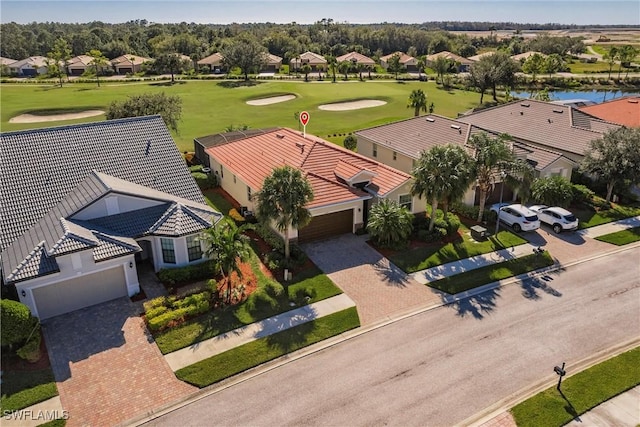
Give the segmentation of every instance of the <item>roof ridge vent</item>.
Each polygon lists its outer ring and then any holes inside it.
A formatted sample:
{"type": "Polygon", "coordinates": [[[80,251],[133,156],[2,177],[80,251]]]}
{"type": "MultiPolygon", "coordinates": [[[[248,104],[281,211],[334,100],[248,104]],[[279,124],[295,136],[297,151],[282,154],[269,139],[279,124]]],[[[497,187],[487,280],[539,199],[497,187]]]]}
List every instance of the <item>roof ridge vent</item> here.
{"type": "Polygon", "coordinates": [[[435,122],[435,119],[430,117],[428,117],[427,116],[426,121],[431,122],[435,122]]]}
{"type": "Polygon", "coordinates": [[[458,130],[461,130],[461,127],[459,125],[455,125],[453,124],[452,123],[451,128],[458,130]]]}
{"type": "Polygon", "coordinates": [[[554,109],[552,110],[555,114],[556,113],[562,114],[564,111],[565,110],[558,109],[554,109]]]}
{"type": "Polygon", "coordinates": [[[639,100],[637,99],[628,99],[629,104],[630,103],[637,104],[639,103],[639,100]]]}
{"type": "Polygon", "coordinates": [[[284,139],[285,137],[285,135],[281,133],[276,133],[276,137],[280,139],[284,139]]]}
{"type": "Polygon", "coordinates": [[[520,106],[528,108],[529,106],[530,108],[530,104],[528,103],[521,103],[520,106]]]}

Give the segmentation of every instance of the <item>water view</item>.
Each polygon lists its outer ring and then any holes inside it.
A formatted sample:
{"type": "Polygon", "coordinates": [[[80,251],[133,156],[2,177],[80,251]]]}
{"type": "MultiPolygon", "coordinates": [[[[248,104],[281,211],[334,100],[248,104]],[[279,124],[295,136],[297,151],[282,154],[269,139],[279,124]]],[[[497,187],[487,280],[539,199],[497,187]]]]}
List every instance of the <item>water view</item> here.
{"type": "MultiPolygon", "coordinates": [[[[640,92],[607,91],[590,90],[592,91],[548,91],[549,96],[552,101],[581,99],[582,100],[588,100],[596,103],[600,103],[625,96],[640,96],[640,92]]],[[[531,92],[511,92],[512,96],[520,98],[531,98],[531,92]]],[[[537,92],[533,92],[534,96],[537,92]]]]}

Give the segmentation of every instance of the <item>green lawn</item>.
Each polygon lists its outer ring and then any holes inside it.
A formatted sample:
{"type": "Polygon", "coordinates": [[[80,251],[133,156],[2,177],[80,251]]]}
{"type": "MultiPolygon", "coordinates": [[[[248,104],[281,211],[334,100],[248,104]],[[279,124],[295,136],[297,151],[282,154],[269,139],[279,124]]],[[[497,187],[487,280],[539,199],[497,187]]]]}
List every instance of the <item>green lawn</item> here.
{"type": "Polygon", "coordinates": [[[596,237],[596,240],[602,241],[608,243],[620,246],[635,242],[640,241],[640,226],[632,228],[596,237]]]}
{"type": "MultiPolygon", "coordinates": [[[[577,60],[574,63],[568,64],[569,70],[572,73],[580,74],[585,73],[604,73],[603,77],[607,77],[609,70],[609,65],[605,62],[601,61],[594,63],[583,63],[577,60]]],[[[612,70],[612,77],[616,76],[616,71],[619,65],[615,64],[612,70]]]]}
{"type": "Polygon", "coordinates": [[[245,124],[253,128],[280,126],[299,127],[293,113],[305,110],[312,116],[306,132],[325,138],[331,137],[333,142],[340,142],[345,138],[338,135],[396,120],[412,117],[413,111],[406,106],[408,97],[413,89],[420,88],[427,94],[429,103],[434,102],[436,114],[452,117],[477,105],[480,94],[456,90],[448,91],[439,89],[434,82],[397,82],[393,81],[347,82],[332,83],[328,81],[322,82],[281,81],[255,82],[253,86],[230,87],[229,82],[192,80],[169,86],[156,82],[124,83],[106,83],[99,88],[94,84],[65,84],[62,89],[49,83],[35,84],[0,84],[0,125],[3,131],[7,131],[103,120],[104,116],[69,121],[26,124],[9,123],[9,119],[19,114],[48,108],[81,110],[89,108],[105,109],[113,100],[120,100],[135,94],[164,92],[170,95],[179,95],[183,100],[183,113],[178,132],[173,134],[180,151],[193,151],[193,138],[224,131],[227,126],[245,124]],[[384,100],[389,104],[379,107],[339,112],[322,111],[317,108],[322,104],[363,98],[384,100]],[[245,104],[246,100],[290,93],[298,96],[295,100],[264,106],[252,106],[245,104]]]}
{"type": "Polygon", "coordinates": [[[355,328],[360,325],[356,307],[347,309],[257,340],[188,366],[177,371],[176,376],[180,379],[201,388],[291,352],[355,328]]]}
{"type": "Polygon", "coordinates": [[[616,204],[612,204],[612,208],[606,210],[596,211],[592,208],[584,205],[578,208],[572,208],[572,211],[579,220],[579,228],[582,229],[591,227],[615,221],[640,215],[640,207],[630,206],[625,206],[616,204]]]}
{"type": "Polygon", "coordinates": [[[542,254],[533,254],[480,268],[452,276],[433,282],[426,284],[431,287],[450,294],[454,294],[472,289],[489,283],[537,270],[541,268],[553,265],[554,261],[547,251],[542,254]]]}
{"type": "Polygon", "coordinates": [[[469,234],[469,229],[463,224],[460,228],[462,237],[458,242],[441,245],[435,244],[397,252],[389,256],[390,260],[405,272],[410,273],[454,261],[506,248],[520,245],[526,243],[524,239],[507,230],[500,231],[497,237],[491,236],[488,240],[481,242],[474,241],[469,234]]]}
{"type": "Polygon", "coordinates": [[[640,384],[640,347],[639,347],[587,369],[563,380],[561,388],[564,398],[554,386],[515,406],[511,411],[518,427],[561,426],[605,401],[640,384]]]}
{"type": "Polygon", "coordinates": [[[228,217],[229,212],[233,207],[233,205],[219,193],[213,190],[204,190],[203,193],[208,204],[219,212],[228,217]]]}
{"type": "Polygon", "coordinates": [[[41,370],[29,371],[5,371],[2,375],[2,393],[0,401],[0,409],[3,411],[12,411],[22,409],[37,403],[41,402],[58,395],[53,373],[50,368],[41,370]]]}

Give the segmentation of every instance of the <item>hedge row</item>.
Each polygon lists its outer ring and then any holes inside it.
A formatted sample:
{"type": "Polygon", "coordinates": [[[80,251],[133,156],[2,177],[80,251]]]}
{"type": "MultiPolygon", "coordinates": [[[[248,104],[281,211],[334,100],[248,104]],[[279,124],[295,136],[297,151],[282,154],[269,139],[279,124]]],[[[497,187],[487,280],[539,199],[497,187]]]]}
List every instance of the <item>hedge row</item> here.
{"type": "Polygon", "coordinates": [[[182,267],[162,269],[157,274],[159,280],[166,286],[178,286],[195,282],[201,280],[209,279],[215,275],[215,267],[213,261],[206,261],[201,263],[182,267]]]}
{"type": "Polygon", "coordinates": [[[189,317],[193,317],[204,313],[210,309],[211,303],[211,292],[205,291],[200,293],[192,294],[182,298],[170,297],[160,297],[152,300],[145,304],[145,313],[147,324],[152,331],[156,332],[166,328],[171,322],[179,320],[184,320],[189,317]]]}

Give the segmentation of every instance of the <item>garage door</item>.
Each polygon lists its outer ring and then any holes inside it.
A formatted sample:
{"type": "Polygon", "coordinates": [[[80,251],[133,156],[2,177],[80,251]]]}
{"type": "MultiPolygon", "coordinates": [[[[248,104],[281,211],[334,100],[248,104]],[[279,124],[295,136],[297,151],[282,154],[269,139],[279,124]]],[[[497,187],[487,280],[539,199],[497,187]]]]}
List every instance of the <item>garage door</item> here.
{"type": "Polygon", "coordinates": [[[306,242],[314,240],[324,239],[347,233],[352,233],[353,229],[353,209],[313,217],[310,223],[299,231],[298,241],[302,242],[306,242]]]}
{"type": "Polygon", "coordinates": [[[57,283],[33,289],[33,294],[39,316],[41,320],[121,297],[127,296],[126,282],[123,268],[120,266],[115,268],[57,283]]]}

